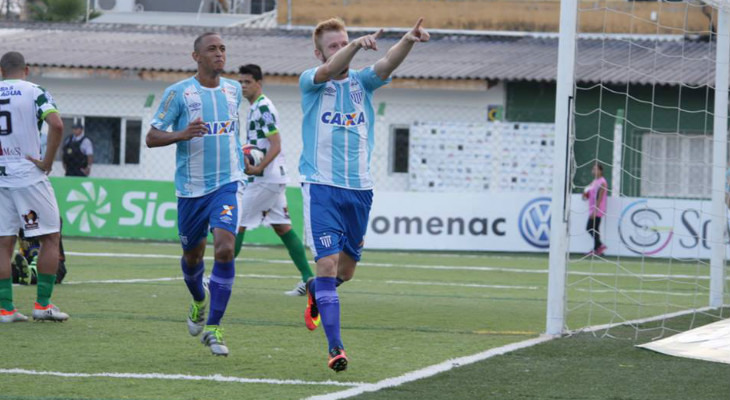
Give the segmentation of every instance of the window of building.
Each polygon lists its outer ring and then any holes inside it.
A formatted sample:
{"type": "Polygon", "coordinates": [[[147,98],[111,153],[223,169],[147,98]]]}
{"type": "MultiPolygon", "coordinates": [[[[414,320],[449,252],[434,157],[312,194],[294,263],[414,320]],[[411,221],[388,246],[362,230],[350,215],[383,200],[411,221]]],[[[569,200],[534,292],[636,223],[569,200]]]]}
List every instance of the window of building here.
{"type": "Polygon", "coordinates": [[[391,127],[390,138],[390,160],[389,173],[408,173],[409,151],[409,135],[410,131],[408,126],[400,126],[396,125],[391,127]]]}
{"type": "MultiPolygon", "coordinates": [[[[64,125],[62,147],[67,137],[72,135],[72,126],[78,121],[84,126],[84,134],[93,142],[94,164],[109,164],[114,165],[139,164],[141,147],[142,131],[142,120],[115,117],[81,116],[66,116],[62,118],[64,125]]],[[[62,152],[61,148],[57,154],[56,160],[60,161],[62,152]]]]}
{"type": "Polygon", "coordinates": [[[124,164],[139,164],[140,159],[142,128],[142,120],[126,120],[126,138],[124,148],[125,151],[124,156],[124,164]]]}
{"type": "Polygon", "coordinates": [[[707,135],[685,135],[652,133],[643,135],[642,140],[642,159],[641,163],[642,175],[641,195],[651,197],[711,198],[712,160],[712,137],[707,135]]]}
{"type": "Polygon", "coordinates": [[[262,14],[274,10],[276,7],[276,0],[251,0],[251,4],[250,13],[253,14],[262,14]]]}
{"type": "Polygon", "coordinates": [[[84,125],[84,134],[92,141],[94,150],[94,164],[120,164],[120,148],[121,122],[121,118],[101,117],[86,117],[84,125]]]}

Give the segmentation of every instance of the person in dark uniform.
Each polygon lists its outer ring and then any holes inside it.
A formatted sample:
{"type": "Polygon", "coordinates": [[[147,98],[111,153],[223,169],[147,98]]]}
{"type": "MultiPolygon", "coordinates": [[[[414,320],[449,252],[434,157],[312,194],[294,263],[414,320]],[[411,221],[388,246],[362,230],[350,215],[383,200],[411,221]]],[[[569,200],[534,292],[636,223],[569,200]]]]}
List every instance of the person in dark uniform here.
{"type": "Polygon", "coordinates": [[[62,150],[63,152],[62,162],[67,176],[89,176],[93,159],[93,145],[91,139],[85,136],[83,126],[78,122],[73,125],[72,130],[73,134],[67,137],[64,141],[62,150]]]}

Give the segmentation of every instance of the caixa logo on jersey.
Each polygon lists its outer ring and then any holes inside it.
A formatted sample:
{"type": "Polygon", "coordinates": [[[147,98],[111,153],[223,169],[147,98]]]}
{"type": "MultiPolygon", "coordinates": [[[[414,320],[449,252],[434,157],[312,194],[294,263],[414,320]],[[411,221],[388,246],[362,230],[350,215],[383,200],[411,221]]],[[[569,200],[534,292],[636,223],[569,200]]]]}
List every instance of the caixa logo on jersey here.
{"type": "Polygon", "coordinates": [[[551,217],[550,213],[551,199],[548,197],[540,197],[532,200],[525,205],[520,213],[518,221],[520,234],[529,244],[540,249],[544,249],[549,247],[549,237],[551,217]]]}
{"type": "Polygon", "coordinates": [[[644,255],[654,255],[662,251],[671,242],[673,235],[673,226],[672,222],[665,222],[660,212],[648,206],[648,200],[642,199],[634,202],[625,207],[622,211],[618,226],[619,236],[622,243],[631,251],[637,254],[644,255]]]}
{"type": "Polygon", "coordinates": [[[207,129],[206,135],[230,135],[238,133],[237,121],[230,120],[228,121],[220,121],[206,122],[205,125],[207,129]]]}
{"type": "Polygon", "coordinates": [[[365,114],[362,112],[349,113],[331,112],[324,112],[321,117],[321,122],[330,125],[345,127],[351,127],[361,125],[365,123],[365,114]]]}

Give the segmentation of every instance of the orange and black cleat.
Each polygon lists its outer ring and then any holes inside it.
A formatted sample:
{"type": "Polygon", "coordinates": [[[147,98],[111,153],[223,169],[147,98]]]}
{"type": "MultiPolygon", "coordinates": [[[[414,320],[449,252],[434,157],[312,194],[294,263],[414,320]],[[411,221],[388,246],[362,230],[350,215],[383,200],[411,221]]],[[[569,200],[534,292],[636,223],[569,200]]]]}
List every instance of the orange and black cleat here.
{"type": "Polygon", "coordinates": [[[343,348],[333,348],[329,353],[329,358],[328,367],[336,372],[341,372],[346,370],[348,363],[348,359],[345,352],[343,348]]]}
{"type": "Polygon", "coordinates": [[[307,306],[304,315],[305,322],[306,326],[310,331],[314,331],[320,324],[321,320],[320,316],[313,293],[309,290],[310,286],[313,281],[313,278],[311,278],[307,281],[306,286],[307,306]]]}

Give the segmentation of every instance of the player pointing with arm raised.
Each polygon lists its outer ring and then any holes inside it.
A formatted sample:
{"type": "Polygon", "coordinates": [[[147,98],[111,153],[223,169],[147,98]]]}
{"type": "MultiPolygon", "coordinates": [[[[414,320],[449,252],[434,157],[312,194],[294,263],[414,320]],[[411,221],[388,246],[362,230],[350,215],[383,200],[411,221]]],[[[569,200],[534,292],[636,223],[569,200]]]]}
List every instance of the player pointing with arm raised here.
{"type": "Polygon", "coordinates": [[[200,35],[194,42],[193,58],[197,63],[197,74],[167,88],[145,140],[149,148],[173,144],[177,145],[175,183],[178,200],[178,230],[183,249],[181,264],[185,282],[193,298],[188,317],[188,330],[193,337],[204,331],[201,342],[210,348],[214,355],[228,355],[228,349],[223,340],[219,325],[229,300],[235,275],[234,262],[234,245],[240,207],[237,191],[243,179],[242,158],[238,136],[238,111],[243,97],[239,82],[221,77],[226,62],[226,48],[219,34],[210,32],[200,35]],[[210,280],[210,294],[206,293],[203,283],[204,263],[203,259],[209,227],[214,236],[214,263],[210,280]],[[206,323],[205,317],[207,304],[210,303],[210,312],[206,323]],[[173,132],[166,131],[172,125],[173,132]]]}
{"type": "Polygon", "coordinates": [[[340,311],[337,287],[342,283],[351,279],[361,255],[373,196],[369,161],[374,142],[374,115],[372,103],[373,91],[390,82],[390,75],[403,62],[415,43],[429,41],[429,35],[422,27],[422,17],[386,54],[372,66],[359,70],[349,69],[352,60],[359,50],[377,50],[377,41],[383,31],[361,37],[350,42],[343,22],[339,19],[331,19],[318,24],[314,32],[315,56],[322,62],[321,66],[305,71],[300,77],[303,117],[302,131],[303,147],[299,167],[302,183],[306,235],[316,262],[316,278],[308,282],[307,308],[305,312],[305,323],[311,331],[322,323],[328,340],[329,350],[329,367],[338,372],[346,369],[348,361],[340,335],[340,311]]]}

